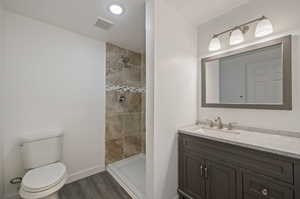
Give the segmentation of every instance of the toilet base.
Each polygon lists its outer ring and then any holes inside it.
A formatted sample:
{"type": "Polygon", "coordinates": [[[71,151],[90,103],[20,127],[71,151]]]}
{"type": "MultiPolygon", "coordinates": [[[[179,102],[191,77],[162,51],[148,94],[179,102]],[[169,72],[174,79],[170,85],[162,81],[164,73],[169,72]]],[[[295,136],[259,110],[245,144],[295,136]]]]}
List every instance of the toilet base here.
{"type": "MultiPolygon", "coordinates": [[[[36,199],[60,199],[59,195],[57,192],[53,194],[45,197],[39,198],[33,198],[36,199]]],[[[30,198],[25,198],[28,199],[32,199],[30,198]]]]}

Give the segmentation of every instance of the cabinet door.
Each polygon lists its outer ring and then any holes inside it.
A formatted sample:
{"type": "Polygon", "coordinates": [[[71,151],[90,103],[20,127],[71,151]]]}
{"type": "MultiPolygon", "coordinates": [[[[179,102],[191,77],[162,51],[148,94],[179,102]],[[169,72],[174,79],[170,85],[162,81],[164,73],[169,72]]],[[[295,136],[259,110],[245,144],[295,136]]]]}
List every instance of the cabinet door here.
{"type": "Polygon", "coordinates": [[[206,187],[207,199],[236,199],[237,186],[236,179],[236,172],[235,168],[228,166],[225,165],[221,163],[211,161],[207,161],[206,164],[207,170],[205,170],[206,182],[206,187]]]}
{"type": "Polygon", "coordinates": [[[277,184],[277,182],[269,179],[261,175],[249,174],[244,174],[244,180],[243,184],[244,188],[244,199],[274,199],[292,199],[293,197],[293,191],[292,189],[288,187],[283,185],[277,184]]]}
{"type": "Polygon", "coordinates": [[[193,154],[185,152],[183,152],[181,161],[183,162],[181,163],[182,169],[182,188],[185,193],[194,199],[205,199],[205,189],[204,168],[204,160],[193,154]]]}

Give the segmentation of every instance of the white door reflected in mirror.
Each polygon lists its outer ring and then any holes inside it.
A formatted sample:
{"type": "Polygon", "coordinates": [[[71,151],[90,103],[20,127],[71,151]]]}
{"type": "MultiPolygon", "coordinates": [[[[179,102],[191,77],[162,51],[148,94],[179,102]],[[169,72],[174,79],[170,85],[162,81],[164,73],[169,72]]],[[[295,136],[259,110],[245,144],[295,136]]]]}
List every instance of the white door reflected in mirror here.
{"type": "Polygon", "coordinates": [[[276,45],[265,48],[247,52],[247,53],[235,55],[211,61],[206,63],[206,103],[223,104],[282,104],[283,100],[282,87],[283,83],[282,60],[282,49],[281,45],[276,45]]]}

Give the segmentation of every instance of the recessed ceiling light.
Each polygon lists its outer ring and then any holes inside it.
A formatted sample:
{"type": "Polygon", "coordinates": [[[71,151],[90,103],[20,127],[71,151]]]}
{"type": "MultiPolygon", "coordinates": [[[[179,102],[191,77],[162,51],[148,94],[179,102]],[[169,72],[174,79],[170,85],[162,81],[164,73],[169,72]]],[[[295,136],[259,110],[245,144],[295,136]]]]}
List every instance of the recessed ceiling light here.
{"type": "Polygon", "coordinates": [[[115,4],[113,4],[109,6],[109,9],[111,13],[115,15],[119,15],[123,14],[124,10],[122,6],[115,4]]]}

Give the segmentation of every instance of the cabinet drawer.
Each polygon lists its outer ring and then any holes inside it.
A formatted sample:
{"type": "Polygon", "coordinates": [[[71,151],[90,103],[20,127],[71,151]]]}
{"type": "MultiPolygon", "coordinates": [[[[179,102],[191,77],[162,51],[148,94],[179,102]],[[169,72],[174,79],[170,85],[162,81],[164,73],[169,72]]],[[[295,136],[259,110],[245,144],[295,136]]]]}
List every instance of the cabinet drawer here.
{"type": "Polygon", "coordinates": [[[294,190],[289,187],[278,184],[270,180],[265,179],[257,175],[244,174],[243,191],[244,189],[244,199],[293,199],[293,191],[294,190]]]}
{"type": "Polygon", "coordinates": [[[225,143],[213,141],[207,139],[197,138],[183,135],[183,149],[188,151],[192,151],[196,152],[205,156],[216,158],[222,161],[226,161],[232,164],[238,165],[240,167],[260,173],[292,184],[294,183],[293,174],[293,162],[286,158],[269,153],[254,150],[225,143]]]}

